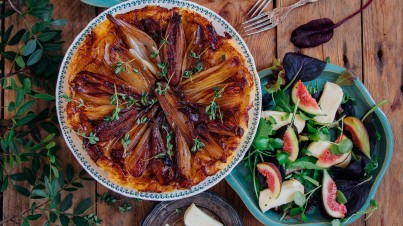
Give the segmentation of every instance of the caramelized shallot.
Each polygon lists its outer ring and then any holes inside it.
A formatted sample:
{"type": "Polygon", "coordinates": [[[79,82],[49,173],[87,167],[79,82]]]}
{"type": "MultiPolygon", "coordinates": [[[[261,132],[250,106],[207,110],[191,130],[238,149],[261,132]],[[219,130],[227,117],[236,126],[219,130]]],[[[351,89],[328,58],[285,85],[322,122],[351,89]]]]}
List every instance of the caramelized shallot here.
{"type": "Polygon", "coordinates": [[[180,178],[180,185],[183,187],[190,187],[192,183],[191,176],[191,153],[188,145],[185,139],[178,128],[176,128],[175,131],[176,145],[177,149],[176,154],[176,159],[177,171],[180,178]]]}
{"type": "Polygon", "coordinates": [[[142,61],[142,62],[152,73],[156,74],[158,70],[156,66],[160,61],[160,57],[156,56],[155,58],[151,58],[151,54],[158,52],[157,46],[153,39],[148,35],[139,29],[124,21],[116,18],[109,14],[108,13],[107,17],[110,21],[118,27],[121,35],[124,39],[125,43],[130,49],[131,52],[142,61]]]}
{"type": "Polygon", "coordinates": [[[185,55],[186,47],[186,42],[184,30],[182,22],[182,17],[179,13],[174,13],[170,22],[168,25],[166,33],[166,43],[162,44],[163,45],[162,50],[164,62],[168,63],[168,75],[171,81],[171,84],[175,85],[179,83],[182,77],[184,71],[182,69],[183,60],[185,55]]]}

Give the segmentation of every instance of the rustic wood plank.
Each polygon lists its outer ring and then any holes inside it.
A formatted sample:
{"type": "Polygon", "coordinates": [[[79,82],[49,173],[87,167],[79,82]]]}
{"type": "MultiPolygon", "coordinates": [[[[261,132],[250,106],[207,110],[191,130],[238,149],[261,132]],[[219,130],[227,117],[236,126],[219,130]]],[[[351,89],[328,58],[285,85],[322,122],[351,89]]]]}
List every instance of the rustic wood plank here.
{"type": "MultiPolygon", "coordinates": [[[[323,46],[319,46],[314,48],[304,49],[300,49],[294,46],[290,41],[291,34],[293,30],[299,26],[308,22],[314,19],[320,18],[323,12],[323,8],[327,1],[319,1],[319,2],[308,4],[299,8],[297,8],[290,12],[287,18],[281,23],[276,27],[277,33],[277,55],[281,60],[287,52],[300,52],[307,55],[321,59],[324,58],[322,50],[323,46]]],[[[280,0],[276,2],[276,7],[285,7],[294,4],[298,0],[291,0],[293,1],[285,0],[280,0]]]]}
{"type": "MultiPolygon", "coordinates": [[[[16,191],[12,188],[12,184],[9,184],[9,186],[3,194],[3,219],[6,219],[18,213],[23,211],[28,208],[30,204],[29,199],[23,196],[16,191]]],[[[6,28],[10,26],[10,25],[14,25],[14,28],[11,37],[19,30],[25,27],[22,20],[19,20],[17,14],[15,14],[5,19],[4,23],[6,28]]],[[[9,101],[15,100],[16,95],[14,91],[3,91],[4,95],[5,105],[8,105],[9,101]]],[[[11,170],[10,167],[6,167],[9,175],[19,172],[23,168],[21,167],[14,166],[11,170]]],[[[22,224],[22,219],[20,218],[16,218],[4,224],[6,226],[11,225],[22,224]]],[[[10,61],[6,61],[4,67],[5,65],[5,73],[9,73],[11,69],[12,65],[10,61]]],[[[17,52],[22,45],[11,46],[13,47],[8,46],[6,50],[17,52]]],[[[4,119],[10,119],[15,114],[4,110],[4,119]]],[[[29,184],[25,182],[14,182],[15,185],[19,185],[28,188],[29,184]]],[[[11,9],[10,5],[6,2],[6,10],[11,9]]],[[[15,2],[16,6],[19,7],[18,2],[15,2]]],[[[8,181],[11,182],[11,180],[8,181]]]]}
{"type": "Polygon", "coordinates": [[[394,153],[390,167],[383,180],[379,188],[375,198],[379,201],[380,209],[367,222],[368,226],[389,225],[399,225],[403,219],[403,209],[401,203],[403,196],[401,190],[403,182],[402,170],[403,158],[403,117],[403,70],[401,58],[403,45],[403,36],[402,31],[403,23],[402,19],[403,9],[403,5],[401,1],[397,0],[387,0],[383,1],[376,1],[363,13],[363,33],[364,53],[363,57],[364,69],[364,82],[376,102],[386,99],[390,102],[382,108],[390,121],[393,130],[394,138],[394,153]]]}
{"type": "MultiPolygon", "coordinates": [[[[314,48],[304,49],[300,49],[294,46],[290,41],[291,34],[297,27],[314,19],[324,18],[326,17],[332,19],[335,23],[345,18],[359,8],[361,4],[361,0],[355,0],[353,1],[345,0],[339,1],[321,1],[298,8],[291,12],[285,21],[277,27],[277,47],[278,57],[282,58],[285,53],[292,51],[299,51],[304,54],[321,59],[328,57],[331,59],[331,63],[346,67],[355,71],[360,75],[362,70],[361,43],[361,20],[359,16],[352,19],[347,23],[337,29],[332,40],[325,44],[314,48]]],[[[297,1],[287,1],[283,0],[278,2],[278,7],[291,5],[297,1]]]]}
{"type": "MultiPolygon", "coordinates": [[[[255,60],[256,64],[257,70],[261,70],[268,67],[274,59],[275,55],[275,29],[258,35],[252,36],[247,36],[243,34],[243,28],[242,23],[246,20],[245,15],[254,4],[257,1],[253,0],[218,1],[204,0],[195,0],[195,2],[204,6],[216,12],[230,23],[241,35],[244,39],[250,50],[255,60]]],[[[272,2],[268,9],[272,9],[272,2]]]]}
{"type": "MultiPolygon", "coordinates": [[[[0,219],[3,219],[3,194],[0,194],[0,219]]],[[[1,106],[3,106],[4,100],[4,93],[3,89],[1,89],[0,94],[0,102],[1,106]]],[[[2,15],[5,11],[5,4],[3,1],[0,5],[0,10],[2,15]]],[[[1,108],[0,111],[0,118],[3,119],[4,119],[4,108],[1,108]]],[[[1,19],[0,24],[1,27],[0,28],[3,32],[4,28],[4,19],[1,19]]],[[[2,65],[1,67],[0,65],[0,69],[2,72],[3,75],[4,73],[4,65],[2,65]]],[[[5,60],[4,59],[1,55],[1,60],[5,60]]],[[[0,150],[1,154],[3,151],[1,148],[0,150]]],[[[0,133],[3,133],[2,130],[0,133]]]]}
{"type": "MultiPolygon", "coordinates": [[[[356,72],[359,78],[362,72],[362,38],[361,19],[359,15],[335,30],[334,37],[329,42],[314,48],[302,49],[294,46],[290,41],[292,31],[299,26],[312,20],[326,17],[331,19],[336,23],[351,14],[361,6],[361,0],[341,0],[337,1],[319,1],[315,3],[306,5],[291,12],[288,16],[286,20],[277,27],[277,56],[282,59],[285,53],[295,51],[324,60],[328,56],[332,63],[351,69],[356,72]]],[[[280,0],[276,7],[289,6],[297,1],[280,0]]],[[[364,219],[361,218],[352,225],[359,226],[365,225],[364,219]]]]}
{"type": "MultiPolygon", "coordinates": [[[[387,0],[383,2],[377,1],[363,15],[363,34],[361,30],[361,18],[358,16],[337,29],[333,38],[330,42],[318,47],[301,51],[305,54],[323,59],[329,55],[332,63],[344,66],[353,70],[359,75],[364,74],[363,80],[376,101],[388,99],[390,104],[383,108],[391,121],[395,138],[402,137],[403,129],[401,116],[403,112],[401,105],[403,100],[402,87],[403,72],[399,56],[402,52],[402,32],[398,29],[402,27],[401,17],[402,13],[402,4],[397,0],[387,0]]],[[[258,70],[268,67],[272,62],[275,56],[282,58],[286,52],[300,50],[289,42],[290,34],[296,27],[313,19],[327,17],[336,22],[350,14],[361,5],[361,0],[350,0],[328,1],[323,0],[299,10],[293,11],[286,20],[276,28],[268,32],[250,37],[244,37],[255,59],[258,70]]],[[[384,179],[377,196],[381,210],[373,215],[366,225],[392,225],[400,222],[403,213],[399,203],[403,198],[399,190],[403,179],[401,175],[403,159],[400,148],[403,144],[402,139],[395,139],[395,154],[389,171],[384,179]]],[[[63,31],[63,36],[66,41],[65,50],[77,34],[95,15],[95,8],[87,6],[77,1],[72,2],[52,0],[56,11],[55,17],[66,18],[70,21],[63,31]]],[[[122,225],[131,224],[138,225],[155,203],[147,201],[137,202],[131,198],[124,201],[132,204],[134,211],[124,215],[120,214],[116,206],[112,207],[100,204],[97,208],[97,213],[103,221],[103,225],[122,225]]],[[[226,19],[240,32],[245,13],[253,4],[255,0],[241,1],[222,1],[196,0],[200,3],[217,12],[226,19]]],[[[246,225],[260,225],[249,212],[240,199],[224,180],[209,191],[217,193],[231,203],[241,216],[246,225]]],[[[5,193],[3,205],[4,217],[25,208],[29,203],[17,198],[18,195],[10,193],[7,199],[5,193]]],[[[64,153],[62,157],[64,166],[68,164],[73,164],[77,171],[81,168],[60,138],[64,153]]],[[[94,182],[85,185],[85,189],[80,192],[82,196],[95,195],[94,182]]],[[[295,1],[278,0],[276,5],[285,6],[294,3],[295,1]]],[[[103,193],[108,191],[104,186],[97,184],[97,193],[103,193]]],[[[362,218],[354,226],[365,225],[362,218]]],[[[6,94],[6,98],[15,98],[10,94],[6,94]]],[[[12,20],[15,26],[17,20],[12,20]]]]}
{"type": "MultiPolygon", "coordinates": [[[[63,18],[68,20],[67,25],[62,28],[62,36],[65,43],[63,47],[63,53],[65,53],[74,39],[96,15],[96,11],[95,8],[85,4],[80,1],[66,1],[50,0],[54,6],[55,10],[54,15],[55,18],[63,18]]],[[[62,168],[65,170],[68,164],[72,165],[75,170],[77,174],[82,170],[81,166],[72,154],[68,148],[62,136],[58,137],[58,143],[62,146],[60,154],[59,152],[62,168]]],[[[78,191],[73,193],[73,207],[77,205],[83,198],[91,197],[91,199],[94,203],[96,200],[96,181],[85,181],[83,183],[84,187],[78,191]]],[[[96,211],[95,207],[87,212],[91,213],[96,211]]]]}
{"type": "MultiPolygon", "coordinates": [[[[323,58],[329,56],[332,64],[334,64],[353,70],[360,78],[362,73],[362,34],[361,17],[358,15],[353,18],[335,30],[332,40],[322,46],[323,58]]],[[[324,1],[320,2],[321,6],[320,18],[328,17],[336,23],[342,20],[357,10],[361,7],[361,0],[340,0],[338,1],[324,1]]]]}
{"type": "MultiPolygon", "coordinates": [[[[55,17],[60,18],[65,18],[69,20],[69,26],[66,26],[63,31],[63,36],[66,43],[64,47],[64,52],[73,39],[78,33],[95,15],[95,9],[92,15],[88,13],[88,6],[78,1],[73,3],[69,2],[56,1],[52,1],[55,6],[55,17]],[[75,12],[74,14],[70,12],[75,12]]],[[[3,219],[5,219],[21,212],[30,207],[30,200],[27,198],[20,195],[11,188],[9,188],[3,195],[3,219]]],[[[60,159],[62,159],[61,164],[65,170],[67,164],[72,164],[78,173],[81,169],[81,168],[68,149],[62,137],[59,137],[58,141],[62,148],[60,159]]],[[[85,182],[82,191],[75,194],[73,202],[76,204],[81,198],[91,196],[95,200],[95,182],[85,182]]],[[[14,32],[25,27],[22,20],[18,19],[18,15],[16,14],[11,17],[7,18],[5,22],[6,26],[14,25],[14,32]]],[[[15,92],[5,91],[4,96],[5,100],[11,100],[15,99],[15,92]]],[[[34,105],[33,110],[40,110],[49,103],[43,102],[39,102],[34,105]]],[[[16,218],[16,219],[5,224],[6,225],[13,225],[21,223],[21,219],[16,218]]],[[[9,173],[19,172],[20,168],[15,167],[14,169],[10,169],[9,173]]],[[[10,63],[5,64],[6,72],[10,71],[10,63]]],[[[5,118],[10,118],[12,115],[5,110],[5,118]]],[[[15,183],[25,187],[29,188],[28,184],[15,183]]],[[[16,50],[19,46],[11,48],[9,50],[16,50]]],[[[20,8],[20,5],[16,4],[16,7],[20,8]]],[[[8,4],[5,5],[9,8],[8,4]]]]}

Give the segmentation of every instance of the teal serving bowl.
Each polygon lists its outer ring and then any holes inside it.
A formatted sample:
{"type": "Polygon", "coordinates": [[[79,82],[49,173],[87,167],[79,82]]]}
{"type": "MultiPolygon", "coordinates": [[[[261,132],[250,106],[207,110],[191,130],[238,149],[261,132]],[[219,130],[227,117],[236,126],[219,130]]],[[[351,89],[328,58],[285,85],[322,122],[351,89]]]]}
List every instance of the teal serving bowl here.
{"type": "MultiPolygon", "coordinates": [[[[320,207],[316,207],[307,213],[308,221],[302,222],[296,219],[286,219],[280,220],[282,215],[273,211],[269,211],[262,213],[258,205],[258,201],[255,195],[253,188],[252,181],[246,179],[248,174],[248,170],[245,166],[242,160],[226,178],[231,187],[236,191],[254,217],[264,224],[272,226],[288,225],[311,226],[318,226],[331,225],[332,220],[321,213],[320,207]]],[[[377,169],[371,173],[373,179],[369,182],[372,184],[369,193],[368,198],[360,211],[366,210],[370,202],[374,197],[384,175],[390,164],[393,152],[393,137],[391,128],[388,120],[384,113],[379,108],[372,114],[374,121],[376,130],[380,133],[381,138],[371,151],[379,154],[379,165],[377,169]]],[[[362,116],[376,104],[362,82],[357,79],[354,85],[342,87],[343,91],[356,100],[355,110],[358,118],[362,116]]],[[[312,81],[322,89],[326,81],[335,82],[338,76],[347,69],[331,64],[327,64],[326,68],[316,80],[312,81]]],[[[267,69],[258,73],[261,79],[262,92],[263,96],[267,93],[264,88],[264,84],[266,84],[271,73],[271,70],[267,69]]],[[[357,220],[360,216],[354,216],[342,225],[347,225],[357,220]]]]}
{"type": "Polygon", "coordinates": [[[108,8],[121,3],[125,1],[126,0],[80,0],[85,3],[93,6],[100,7],[108,8]]]}

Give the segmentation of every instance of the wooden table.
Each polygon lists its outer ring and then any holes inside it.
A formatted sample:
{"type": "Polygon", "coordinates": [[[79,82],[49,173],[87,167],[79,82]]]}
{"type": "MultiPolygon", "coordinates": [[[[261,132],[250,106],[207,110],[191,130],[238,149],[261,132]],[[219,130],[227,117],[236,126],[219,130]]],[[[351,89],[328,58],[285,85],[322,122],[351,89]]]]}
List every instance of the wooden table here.
{"type": "MultiPolygon", "coordinates": [[[[299,51],[305,54],[322,59],[329,57],[332,63],[354,70],[369,90],[376,102],[387,99],[390,103],[382,108],[390,120],[393,129],[395,140],[395,151],[391,165],[380,186],[376,196],[381,208],[366,222],[361,218],[353,225],[357,226],[368,225],[398,225],[403,219],[403,195],[402,191],[403,187],[403,123],[403,66],[402,61],[403,49],[403,2],[399,0],[377,0],[360,16],[354,18],[342,26],[336,29],[333,39],[324,45],[310,49],[298,49],[289,41],[291,32],[298,26],[313,19],[327,17],[336,22],[346,17],[368,1],[364,0],[322,0],[318,2],[293,11],[286,20],[276,28],[264,33],[250,37],[244,37],[255,59],[258,71],[271,65],[274,58],[282,58],[286,52],[299,51]]],[[[63,36],[65,41],[64,52],[74,38],[102,9],[86,5],[77,0],[52,0],[55,7],[55,18],[68,18],[68,23],[63,29],[63,36]]],[[[103,225],[138,225],[156,202],[129,200],[133,207],[132,211],[126,214],[120,214],[117,209],[104,205],[96,206],[96,213],[103,221],[103,225]]],[[[237,30],[242,31],[241,25],[244,20],[244,16],[256,0],[197,0],[196,2],[214,10],[231,23],[237,30]]],[[[253,217],[232,188],[224,180],[209,191],[217,193],[230,202],[239,213],[243,220],[245,225],[261,225],[258,221],[253,217]]],[[[3,219],[28,208],[28,201],[10,189],[2,197],[2,215],[3,219]]],[[[90,196],[94,199],[97,193],[103,193],[108,191],[105,187],[95,182],[87,182],[83,190],[74,196],[76,202],[82,197],[90,196]]],[[[71,164],[78,170],[80,166],[65,145],[63,139],[59,138],[60,144],[63,148],[61,161],[63,165],[71,164]]],[[[269,7],[287,6],[297,1],[296,0],[278,0],[269,7]]],[[[7,24],[13,23],[15,28],[21,26],[15,16],[3,21],[7,24]]],[[[6,100],[13,93],[4,93],[6,100]]],[[[14,222],[6,225],[14,225],[14,222]]],[[[5,3],[6,8],[10,7],[5,3]]]]}

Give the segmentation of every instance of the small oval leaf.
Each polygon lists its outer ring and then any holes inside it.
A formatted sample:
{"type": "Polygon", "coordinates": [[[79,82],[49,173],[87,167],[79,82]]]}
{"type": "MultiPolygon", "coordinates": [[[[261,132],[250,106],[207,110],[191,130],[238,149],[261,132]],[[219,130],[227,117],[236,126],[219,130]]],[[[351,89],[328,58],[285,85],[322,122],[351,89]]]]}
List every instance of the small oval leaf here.
{"type": "Polygon", "coordinates": [[[26,102],[25,102],[18,110],[16,114],[16,116],[22,115],[23,114],[31,108],[35,101],[36,100],[30,100],[26,102]]]}
{"type": "Polygon", "coordinates": [[[26,66],[24,61],[22,57],[20,56],[18,56],[15,61],[18,66],[22,68],[26,66]]]}
{"type": "Polygon", "coordinates": [[[37,46],[37,43],[35,39],[33,39],[31,40],[27,43],[25,48],[24,51],[24,56],[27,56],[33,53],[35,50],[37,46]]]}
{"type": "Polygon", "coordinates": [[[41,58],[43,54],[43,50],[41,49],[36,50],[28,59],[27,62],[27,66],[31,66],[37,63],[41,58]]]}
{"type": "Polygon", "coordinates": [[[305,24],[300,26],[293,31],[291,35],[291,42],[296,46],[302,48],[306,48],[315,47],[327,42],[333,37],[334,31],[333,26],[335,25],[333,21],[327,18],[320,18],[322,19],[313,20],[305,24]]]}

